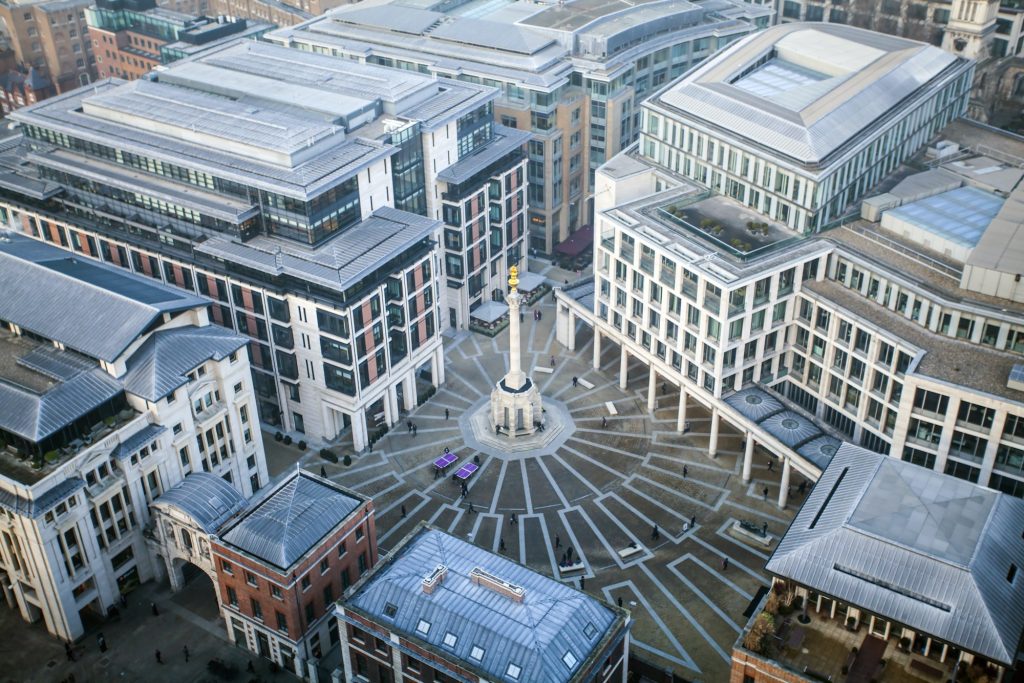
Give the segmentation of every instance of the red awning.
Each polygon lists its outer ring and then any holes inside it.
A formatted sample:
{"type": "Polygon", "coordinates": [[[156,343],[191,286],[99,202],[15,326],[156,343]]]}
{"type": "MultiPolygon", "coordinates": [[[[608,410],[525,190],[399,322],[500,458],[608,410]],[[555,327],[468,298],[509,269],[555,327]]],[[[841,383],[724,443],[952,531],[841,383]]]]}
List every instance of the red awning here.
{"type": "Polygon", "coordinates": [[[578,256],[591,246],[593,241],[593,229],[592,225],[585,225],[573,233],[564,241],[555,248],[555,252],[570,257],[574,257],[578,256]]]}

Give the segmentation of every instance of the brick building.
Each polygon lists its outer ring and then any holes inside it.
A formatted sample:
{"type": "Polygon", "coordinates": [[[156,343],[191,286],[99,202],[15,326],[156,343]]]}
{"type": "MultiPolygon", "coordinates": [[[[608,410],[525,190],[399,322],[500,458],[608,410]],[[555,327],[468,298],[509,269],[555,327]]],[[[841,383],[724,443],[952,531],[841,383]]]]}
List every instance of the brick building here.
{"type": "Polygon", "coordinates": [[[626,681],[631,619],[627,612],[512,561],[421,523],[338,604],[337,613],[345,636],[342,642],[343,680],[416,682],[484,680],[538,683],[580,681],[626,681]]]}
{"type": "Polygon", "coordinates": [[[315,475],[298,470],[251,503],[245,511],[226,523],[211,540],[218,596],[231,641],[302,676],[338,641],[337,621],[332,618],[335,600],[378,561],[372,501],[315,475]]]}
{"type": "Polygon", "coordinates": [[[1024,562],[1024,501],[965,481],[845,443],[836,454],[766,564],[774,588],[752,618],[733,649],[730,683],[821,681],[904,681],[908,680],[989,681],[1015,680],[1012,675],[1024,633],[1024,592],[1018,582],[1024,562]]]}

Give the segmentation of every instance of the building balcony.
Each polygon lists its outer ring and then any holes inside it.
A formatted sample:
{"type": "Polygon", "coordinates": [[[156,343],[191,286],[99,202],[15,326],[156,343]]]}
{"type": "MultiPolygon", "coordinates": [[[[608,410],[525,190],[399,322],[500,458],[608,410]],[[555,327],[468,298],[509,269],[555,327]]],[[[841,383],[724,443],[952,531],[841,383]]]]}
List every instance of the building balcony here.
{"type": "Polygon", "coordinates": [[[999,678],[1001,668],[978,657],[972,658],[951,645],[831,599],[811,593],[808,609],[803,610],[803,597],[781,594],[768,596],[737,642],[736,648],[754,657],[765,660],[789,673],[796,674],[795,680],[859,683],[920,683],[924,681],[954,681],[958,683],[995,683],[999,678]],[[765,619],[768,626],[757,623],[765,619]]]}

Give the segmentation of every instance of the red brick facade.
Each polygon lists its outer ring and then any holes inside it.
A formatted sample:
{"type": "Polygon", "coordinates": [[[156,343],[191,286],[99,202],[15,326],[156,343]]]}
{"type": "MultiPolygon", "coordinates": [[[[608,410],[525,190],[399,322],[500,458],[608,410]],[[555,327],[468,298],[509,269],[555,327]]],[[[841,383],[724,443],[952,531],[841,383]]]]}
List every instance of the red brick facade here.
{"type": "Polygon", "coordinates": [[[734,648],[732,652],[732,662],[729,683],[813,683],[813,680],[787,669],[780,667],[777,663],[758,656],[742,648],[734,648]]]}
{"type": "Polygon", "coordinates": [[[210,543],[215,562],[221,606],[232,640],[237,642],[242,638],[247,649],[268,658],[293,671],[307,660],[318,658],[337,642],[336,625],[331,617],[336,599],[378,561],[373,501],[366,500],[328,535],[306,553],[298,564],[285,570],[239,551],[217,538],[210,543]]]}

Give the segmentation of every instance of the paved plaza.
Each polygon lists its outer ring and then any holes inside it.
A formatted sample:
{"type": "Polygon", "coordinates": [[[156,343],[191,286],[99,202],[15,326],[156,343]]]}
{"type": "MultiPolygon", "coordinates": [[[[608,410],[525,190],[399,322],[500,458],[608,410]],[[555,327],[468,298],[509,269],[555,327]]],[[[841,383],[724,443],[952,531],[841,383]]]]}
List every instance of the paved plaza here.
{"type": "Polygon", "coordinates": [[[599,372],[592,369],[593,347],[589,329],[579,332],[576,352],[569,352],[554,340],[554,306],[547,296],[540,323],[527,310],[523,327],[523,366],[540,386],[544,399],[573,418],[571,426],[545,447],[501,453],[488,441],[476,439],[467,422],[507,370],[508,332],[495,339],[463,331],[446,340],[446,383],[436,395],[401,422],[368,453],[357,456],[350,467],[325,463],[313,452],[303,457],[303,466],[318,472],[323,464],[330,478],[374,498],[380,547],[385,552],[423,520],[614,603],[621,598],[635,620],[632,645],[638,656],[691,680],[726,681],[730,649],[746,620],[742,613],[769,577],[761,570],[769,552],[738,541],[726,532],[735,519],[749,520],[777,537],[786,529],[802,499],[794,493],[789,511],[777,509],[779,470],[769,471],[767,455],[757,453],[752,483],[744,486],[739,475],[742,438],[723,423],[717,459],[706,457],[710,414],[690,404],[688,434],[675,432],[678,394],[667,384],[652,415],[646,411],[647,367],[631,364],[627,391],[618,389],[619,348],[604,343],[599,372]],[[451,476],[460,465],[479,458],[480,469],[468,479],[468,496],[451,476]],[[433,463],[448,446],[460,459],[438,478],[433,463]],[[569,547],[583,567],[569,572],[560,566],[569,547]],[[418,427],[415,436],[407,431],[407,418],[418,427]],[[638,550],[624,558],[622,553],[634,544],[638,550]]]}

